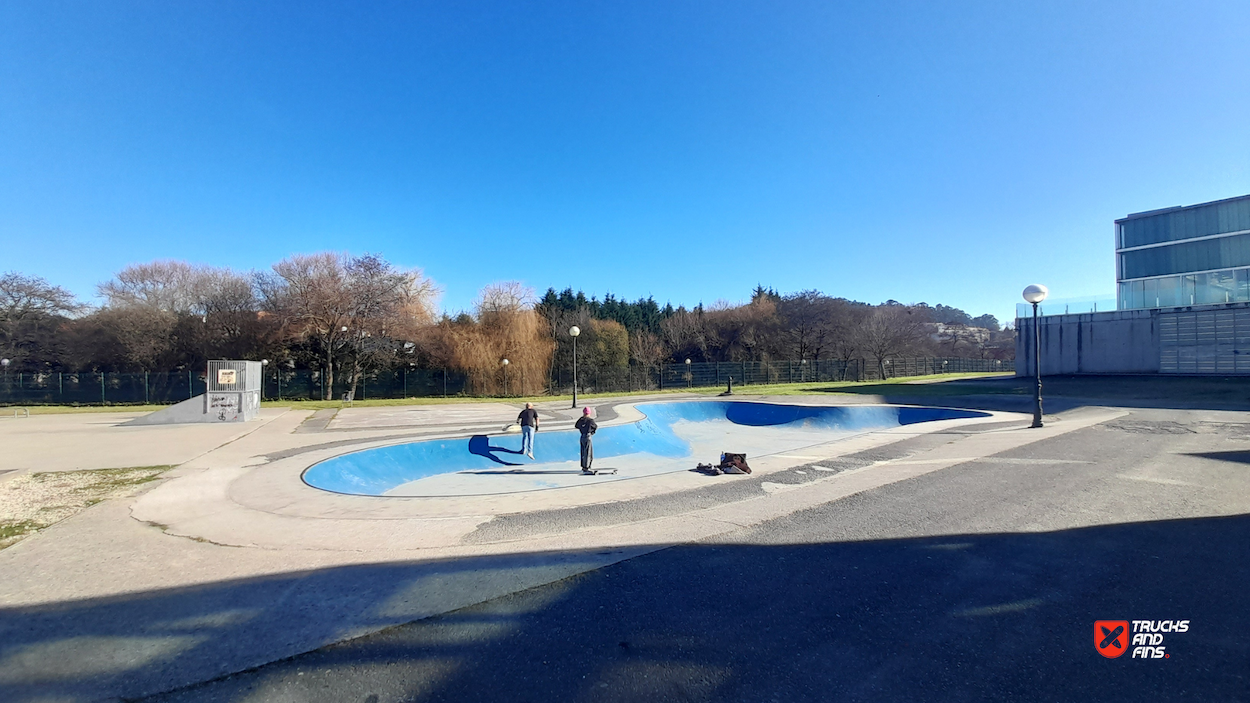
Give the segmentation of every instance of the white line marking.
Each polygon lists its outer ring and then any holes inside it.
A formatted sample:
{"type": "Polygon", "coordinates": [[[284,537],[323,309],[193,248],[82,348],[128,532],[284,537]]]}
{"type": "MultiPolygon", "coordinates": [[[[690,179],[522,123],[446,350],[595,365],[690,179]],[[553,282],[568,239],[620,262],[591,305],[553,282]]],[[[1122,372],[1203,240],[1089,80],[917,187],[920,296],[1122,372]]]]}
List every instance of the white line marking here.
{"type": "Polygon", "coordinates": [[[1201,485],[1184,481],[1171,479],[1128,475],[1117,475],[1117,478],[1168,485],[1199,487],[1206,487],[1201,485]]]}

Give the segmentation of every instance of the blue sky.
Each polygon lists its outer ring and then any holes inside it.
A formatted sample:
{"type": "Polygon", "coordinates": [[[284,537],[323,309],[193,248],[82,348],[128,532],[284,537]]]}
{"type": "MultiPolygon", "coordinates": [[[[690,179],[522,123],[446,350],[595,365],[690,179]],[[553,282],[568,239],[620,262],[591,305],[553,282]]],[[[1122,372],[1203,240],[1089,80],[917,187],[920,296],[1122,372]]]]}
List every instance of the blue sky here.
{"type": "Polygon", "coordinates": [[[927,301],[1010,318],[1024,284],[1046,282],[1056,299],[1114,293],[1113,220],[1129,213],[1250,193],[1250,3],[673,2],[76,2],[0,1],[0,269],[40,275],[85,296],[124,264],[167,258],[257,270],[289,254],[327,249],[376,253],[423,270],[444,289],[443,307],[465,309],[486,282],[516,279],[542,290],[551,286],[688,304],[744,300],[757,282],[787,292],[810,288],[865,301],[927,301]]]}

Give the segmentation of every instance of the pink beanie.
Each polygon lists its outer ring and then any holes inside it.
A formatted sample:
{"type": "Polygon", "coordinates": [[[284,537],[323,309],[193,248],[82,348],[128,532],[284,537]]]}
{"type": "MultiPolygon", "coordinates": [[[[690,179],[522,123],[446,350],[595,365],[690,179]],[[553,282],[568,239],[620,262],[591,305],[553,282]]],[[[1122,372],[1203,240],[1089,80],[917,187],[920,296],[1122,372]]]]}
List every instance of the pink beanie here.
{"type": "Polygon", "coordinates": [[[583,415],[590,415],[591,411],[589,407],[584,407],[583,410],[583,415]]]}

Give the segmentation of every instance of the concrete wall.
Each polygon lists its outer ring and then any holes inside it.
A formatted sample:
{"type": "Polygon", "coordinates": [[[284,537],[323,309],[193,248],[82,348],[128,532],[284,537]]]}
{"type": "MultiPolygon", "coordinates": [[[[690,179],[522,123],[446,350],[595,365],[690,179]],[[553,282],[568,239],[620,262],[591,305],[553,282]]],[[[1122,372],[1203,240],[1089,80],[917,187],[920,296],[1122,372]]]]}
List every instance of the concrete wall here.
{"type": "MultiPolygon", "coordinates": [[[[1130,373],[1158,373],[1160,369],[1160,344],[1158,310],[1128,310],[1119,311],[1040,317],[1039,322],[1043,375],[1130,373]]],[[[1033,376],[1033,318],[1017,318],[1018,331],[1016,339],[1016,375],[1033,376]]]]}

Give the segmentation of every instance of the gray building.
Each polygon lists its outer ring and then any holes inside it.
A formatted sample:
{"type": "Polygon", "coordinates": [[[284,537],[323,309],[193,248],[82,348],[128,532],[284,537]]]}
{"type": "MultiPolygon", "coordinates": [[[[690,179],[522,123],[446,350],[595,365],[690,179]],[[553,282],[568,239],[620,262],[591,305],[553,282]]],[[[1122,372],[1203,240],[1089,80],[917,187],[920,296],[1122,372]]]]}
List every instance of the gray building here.
{"type": "MultiPolygon", "coordinates": [[[[1117,288],[1117,311],[1043,316],[1039,321],[1043,374],[1153,373],[1230,375],[1250,373],[1250,195],[1220,201],[1133,214],[1115,221],[1117,288]]],[[[1017,319],[1017,375],[1032,375],[1032,320],[1022,317],[1017,319]]]]}

